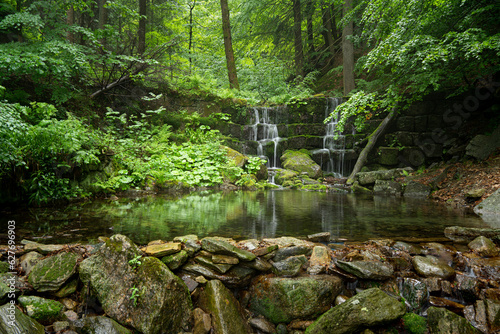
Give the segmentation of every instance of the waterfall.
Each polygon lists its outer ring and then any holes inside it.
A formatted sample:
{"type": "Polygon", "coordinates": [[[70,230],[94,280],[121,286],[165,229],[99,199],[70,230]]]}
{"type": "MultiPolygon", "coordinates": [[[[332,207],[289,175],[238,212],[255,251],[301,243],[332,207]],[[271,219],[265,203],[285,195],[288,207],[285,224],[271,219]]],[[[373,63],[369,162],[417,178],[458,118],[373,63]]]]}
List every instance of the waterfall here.
{"type": "MultiPolygon", "coordinates": [[[[333,173],[335,177],[342,177],[344,174],[345,139],[344,134],[339,134],[337,139],[335,139],[335,134],[337,125],[340,118],[340,112],[337,111],[326,126],[326,133],[323,139],[323,150],[327,150],[329,159],[325,171],[328,173],[333,173]]],[[[334,113],[337,107],[340,103],[340,98],[327,98],[325,109],[325,118],[334,113]]]]}
{"type": "Polygon", "coordinates": [[[273,108],[265,107],[259,108],[253,107],[254,119],[254,123],[250,125],[251,131],[251,137],[250,139],[257,142],[257,155],[267,161],[267,168],[279,168],[278,146],[281,139],[279,136],[277,124],[281,110],[280,108],[273,108]],[[264,147],[272,142],[274,147],[272,157],[271,155],[267,156],[264,147]]]}

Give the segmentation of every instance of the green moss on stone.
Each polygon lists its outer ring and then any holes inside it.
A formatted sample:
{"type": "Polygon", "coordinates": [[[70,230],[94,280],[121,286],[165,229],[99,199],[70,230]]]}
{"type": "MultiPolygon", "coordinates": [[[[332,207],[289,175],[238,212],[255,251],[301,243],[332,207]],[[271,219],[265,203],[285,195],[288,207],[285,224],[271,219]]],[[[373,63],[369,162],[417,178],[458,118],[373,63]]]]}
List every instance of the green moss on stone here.
{"type": "Polygon", "coordinates": [[[23,306],[29,316],[43,324],[49,324],[53,322],[62,318],[62,312],[64,308],[64,305],[57,301],[49,299],[45,299],[40,297],[34,296],[20,296],[18,299],[19,303],[23,306]]]}
{"type": "Polygon", "coordinates": [[[404,326],[407,331],[412,334],[422,334],[426,333],[427,329],[427,321],[425,318],[418,315],[414,313],[408,313],[403,316],[403,320],[404,326]]]}

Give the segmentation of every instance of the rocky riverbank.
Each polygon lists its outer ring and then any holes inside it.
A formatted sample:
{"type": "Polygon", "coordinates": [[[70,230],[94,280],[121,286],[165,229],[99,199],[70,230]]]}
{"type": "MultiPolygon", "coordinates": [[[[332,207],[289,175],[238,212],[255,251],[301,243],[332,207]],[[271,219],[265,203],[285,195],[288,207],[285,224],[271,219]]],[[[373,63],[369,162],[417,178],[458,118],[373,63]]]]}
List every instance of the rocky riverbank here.
{"type": "MultiPolygon", "coordinates": [[[[500,259],[499,254],[500,230],[446,228],[444,240],[372,240],[365,243],[347,244],[331,241],[328,233],[313,234],[306,240],[285,237],[273,239],[236,241],[215,237],[200,239],[193,235],[178,237],[168,242],[157,240],[140,247],[122,234],[100,239],[100,243],[92,245],[45,245],[24,240],[16,250],[17,261],[14,275],[7,262],[1,262],[0,299],[0,328],[2,333],[144,333],[358,333],[496,333],[500,331],[500,259]]],[[[3,261],[7,247],[2,246],[3,261]]]]}

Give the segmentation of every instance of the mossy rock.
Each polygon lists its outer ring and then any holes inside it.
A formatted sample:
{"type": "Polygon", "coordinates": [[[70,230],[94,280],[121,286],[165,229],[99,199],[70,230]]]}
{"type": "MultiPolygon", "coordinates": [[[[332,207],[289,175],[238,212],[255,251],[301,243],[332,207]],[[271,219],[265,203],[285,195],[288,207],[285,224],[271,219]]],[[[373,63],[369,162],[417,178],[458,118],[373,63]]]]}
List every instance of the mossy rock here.
{"type": "Polygon", "coordinates": [[[50,324],[58,320],[62,320],[63,316],[64,305],[57,301],[36,296],[20,296],[18,299],[19,302],[23,307],[26,311],[27,315],[39,322],[45,325],[50,324]]]}
{"type": "Polygon", "coordinates": [[[41,260],[34,266],[29,275],[28,281],[37,291],[42,292],[56,291],[60,289],[63,284],[76,272],[78,260],[81,259],[80,255],[70,252],[62,252],[52,256],[41,260]]]}
{"type": "Polygon", "coordinates": [[[307,154],[299,151],[293,151],[287,150],[280,158],[282,162],[283,167],[300,173],[306,173],[309,177],[317,179],[323,175],[321,168],[318,164],[313,161],[311,157],[307,154]]]}
{"type": "Polygon", "coordinates": [[[325,191],[328,189],[327,185],[321,184],[307,184],[300,187],[301,190],[310,191],[325,191]]]}
{"type": "Polygon", "coordinates": [[[298,172],[286,169],[278,169],[277,171],[276,169],[275,179],[275,183],[279,185],[282,185],[287,181],[297,177],[299,174],[298,172]]]}
{"type": "Polygon", "coordinates": [[[248,161],[248,157],[233,149],[226,146],[221,146],[222,149],[226,151],[226,155],[228,159],[228,160],[233,161],[236,166],[239,167],[243,168],[247,161],[248,161]]]}
{"type": "Polygon", "coordinates": [[[122,326],[118,323],[112,319],[102,316],[96,316],[94,317],[86,317],[82,319],[78,319],[77,321],[73,322],[73,326],[77,329],[78,333],[91,334],[99,334],[103,333],[110,334],[132,334],[132,331],[122,326]]]}
{"type": "Polygon", "coordinates": [[[404,324],[404,328],[411,334],[425,334],[427,331],[427,319],[414,313],[408,313],[404,315],[402,319],[404,324]]]}
{"type": "Polygon", "coordinates": [[[0,262],[0,273],[5,273],[9,272],[9,264],[6,262],[2,262],[4,261],[0,262]]]}
{"type": "Polygon", "coordinates": [[[8,303],[0,307],[0,333],[5,334],[17,334],[21,333],[38,334],[44,334],[45,332],[44,326],[39,323],[35,320],[26,315],[22,312],[12,303],[8,303]]]}

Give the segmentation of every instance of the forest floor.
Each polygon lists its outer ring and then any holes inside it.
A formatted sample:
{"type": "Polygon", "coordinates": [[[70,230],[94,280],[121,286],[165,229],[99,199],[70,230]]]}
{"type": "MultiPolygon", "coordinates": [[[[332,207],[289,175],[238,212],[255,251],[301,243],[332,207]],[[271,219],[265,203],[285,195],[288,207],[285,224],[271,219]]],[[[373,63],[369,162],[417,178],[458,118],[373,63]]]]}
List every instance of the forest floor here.
{"type": "Polygon", "coordinates": [[[426,170],[422,173],[416,172],[410,176],[397,181],[404,182],[412,180],[428,185],[435,190],[431,193],[430,198],[436,201],[446,203],[458,208],[472,208],[488,197],[500,187],[500,150],[490,156],[487,160],[478,162],[468,161],[449,164],[445,163],[433,169],[426,170]]]}

